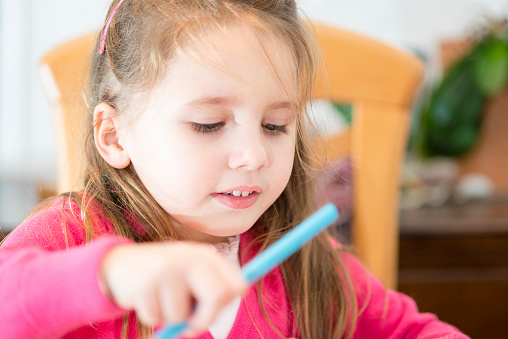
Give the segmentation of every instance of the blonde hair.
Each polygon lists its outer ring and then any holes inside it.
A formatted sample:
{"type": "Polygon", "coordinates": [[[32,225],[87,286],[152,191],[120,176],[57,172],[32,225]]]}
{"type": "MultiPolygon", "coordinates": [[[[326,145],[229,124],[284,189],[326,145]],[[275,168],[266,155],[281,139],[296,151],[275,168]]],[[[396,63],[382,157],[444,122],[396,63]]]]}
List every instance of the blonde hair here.
{"type": "MultiPolygon", "coordinates": [[[[105,162],[96,149],[93,139],[93,111],[96,105],[103,102],[112,106],[120,114],[133,119],[135,105],[142,105],[144,98],[161,82],[172,59],[180,49],[194,47],[210,32],[230,24],[240,23],[272,34],[287,44],[292,55],[294,66],[294,95],[297,100],[297,142],[292,174],[286,188],[281,195],[252,228],[256,244],[263,250],[308,216],[315,208],[309,176],[311,152],[307,144],[303,117],[307,101],[311,98],[316,69],[315,42],[298,15],[295,0],[125,0],[116,13],[107,32],[105,54],[99,54],[99,46],[102,33],[98,35],[92,58],[89,94],[87,125],[89,129],[86,140],[87,165],[83,194],[69,193],[70,197],[81,205],[87,241],[93,239],[95,229],[91,215],[93,209],[100,210],[111,222],[117,234],[138,242],[159,241],[169,238],[178,239],[167,213],[147,191],[131,165],[123,169],[116,169],[105,162]],[[130,216],[145,227],[143,235],[135,231],[130,216]]],[[[334,338],[351,337],[356,323],[356,300],[338,252],[332,247],[326,231],[279,267],[281,271],[298,325],[298,330],[303,338],[334,338]]],[[[262,284],[258,283],[259,301],[266,318],[262,292],[262,284]]],[[[148,336],[151,329],[139,324],[140,336],[148,336]]],[[[110,7],[108,17],[112,12],[119,0],[114,0],[110,7]]],[[[283,337],[271,320],[267,319],[275,330],[283,337]]]]}

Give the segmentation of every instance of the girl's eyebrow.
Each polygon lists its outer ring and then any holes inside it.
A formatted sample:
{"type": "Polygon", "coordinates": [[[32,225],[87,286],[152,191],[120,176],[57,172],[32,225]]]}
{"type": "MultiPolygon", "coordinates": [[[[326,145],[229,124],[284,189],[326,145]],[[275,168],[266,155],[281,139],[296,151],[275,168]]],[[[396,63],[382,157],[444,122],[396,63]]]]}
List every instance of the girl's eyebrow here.
{"type": "MultiPolygon", "coordinates": [[[[202,106],[206,106],[210,105],[215,106],[233,106],[239,103],[239,101],[237,98],[224,96],[208,96],[210,97],[205,97],[190,101],[184,104],[185,107],[202,106]]],[[[291,102],[286,100],[281,100],[270,104],[266,107],[266,111],[269,111],[281,109],[292,109],[293,106],[291,102]]]]}
{"type": "Polygon", "coordinates": [[[269,111],[281,109],[287,109],[291,110],[293,106],[293,104],[289,101],[285,100],[282,100],[275,102],[267,106],[266,111],[269,111]]]}
{"type": "Polygon", "coordinates": [[[214,105],[227,105],[232,106],[230,105],[234,105],[239,102],[236,98],[223,96],[211,96],[209,97],[204,97],[194,100],[191,101],[184,104],[185,107],[201,106],[214,105]]]}

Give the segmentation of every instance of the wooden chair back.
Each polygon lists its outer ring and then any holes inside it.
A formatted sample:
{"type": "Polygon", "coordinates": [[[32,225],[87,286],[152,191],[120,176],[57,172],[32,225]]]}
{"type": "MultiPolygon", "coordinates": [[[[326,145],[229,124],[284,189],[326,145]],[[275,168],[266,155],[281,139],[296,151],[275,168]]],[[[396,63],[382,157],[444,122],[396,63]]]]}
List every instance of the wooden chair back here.
{"type": "Polygon", "coordinates": [[[85,161],[84,151],[82,145],[85,117],[85,104],[83,94],[83,89],[87,80],[91,46],[94,42],[96,34],[88,34],[56,47],[43,56],[39,63],[39,75],[41,82],[50,101],[55,134],[57,169],[57,181],[56,194],[81,189],[80,184],[85,161]]]}
{"type": "Polygon", "coordinates": [[[324,142],[316,143],[315,147],[329,162],[348,153],[353,161],[353,243],[360,258],[367,267],[390,288],[396,288],[398,259],[398,219],[399,177],[404,155],[410,123],[410,109],[423,77],[423,65],[416,57],[374,40],[338,28],[313,22],[312,27],[322,52],[323,64],[317,83],[316,99],[327,99],[333,102],[347,102],[353,106],[352,124],[347,133],[329,137],[324,142]]]}

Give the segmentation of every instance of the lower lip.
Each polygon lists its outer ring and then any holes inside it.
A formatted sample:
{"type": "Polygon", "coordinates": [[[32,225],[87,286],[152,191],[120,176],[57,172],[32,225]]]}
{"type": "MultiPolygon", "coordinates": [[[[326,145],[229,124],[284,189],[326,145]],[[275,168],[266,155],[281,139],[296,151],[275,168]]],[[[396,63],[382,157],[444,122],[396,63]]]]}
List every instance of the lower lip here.
{"type": "Polygon", "coordinates": [[[228,195],[217,193],[212,193],[212,197],[222,204],[228,207],[235,209],[245,209],[250,207],[255,204],[258,198],[259,194],[258,192],[254,192],[246,196],[238,196],[228,195]]]}

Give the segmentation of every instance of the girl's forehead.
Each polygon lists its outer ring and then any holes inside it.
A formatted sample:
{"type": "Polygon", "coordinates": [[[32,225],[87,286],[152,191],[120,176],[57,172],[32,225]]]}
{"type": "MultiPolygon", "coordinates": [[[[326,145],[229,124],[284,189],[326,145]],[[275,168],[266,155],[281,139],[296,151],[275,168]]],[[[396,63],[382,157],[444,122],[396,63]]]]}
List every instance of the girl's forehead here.
{"type": "Polygon", "coordinates": [[[294,60],[287,41],[283,40],[279,35],[270,32],[247,24],[232,23],[223,27],[210,30],[204,30],[194,34],[190,34],[184,45],[179,45],[177,49],[176,57],[192,58],[199,62],[204,62],[218,66],[224,66],[229,64],[232,56],[244,54],[250,54],[267,63],[280,72],[289,72],[293,70],[294,60]]]}
{"type": "Polygon", "coordinates": [[[254,68],[261,74],[272,78],[282,86],[289,96],[295,89],[296,83],[296,73],[295,60],[288,43],[278,36],[245,24],[232,24],[226,26],[222,29],[218,29],[191,36],[189,42],[177,49],[177,53],[171,62],[168,71],[168,78],[180,72],[191,64],[197,64],[209,71],[216,72],[221,72],[233,78],[241,83],[246,81],[246,75],[254,68]]]}

